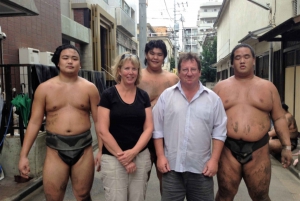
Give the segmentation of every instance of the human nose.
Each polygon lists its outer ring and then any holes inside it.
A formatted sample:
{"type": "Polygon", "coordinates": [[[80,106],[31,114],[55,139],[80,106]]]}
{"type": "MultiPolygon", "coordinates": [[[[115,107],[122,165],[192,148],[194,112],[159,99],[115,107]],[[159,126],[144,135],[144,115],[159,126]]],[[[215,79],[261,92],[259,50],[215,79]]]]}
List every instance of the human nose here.
{"type": "Polygon", "coordinates": [[[132,74],[134,70],[133,69],[129,69],[129,73],[132,74]]]}
{"type": "Polygon", "coordinates": [[[185,74],[189,75],[192,75],[193,74],[191,69],[187,69],[187,73],[185,74]]]}
{"type": "Polygon", "coordinates": [[[241,57],[240,62],[241,63],[245,63],[245,61],[244,57],[241,57]]]}
{"type": "Polygon", "coordinates": [[[73,62],[72,58],[68,58],[67,61],[68,63],[72,63],[73,62]]]}

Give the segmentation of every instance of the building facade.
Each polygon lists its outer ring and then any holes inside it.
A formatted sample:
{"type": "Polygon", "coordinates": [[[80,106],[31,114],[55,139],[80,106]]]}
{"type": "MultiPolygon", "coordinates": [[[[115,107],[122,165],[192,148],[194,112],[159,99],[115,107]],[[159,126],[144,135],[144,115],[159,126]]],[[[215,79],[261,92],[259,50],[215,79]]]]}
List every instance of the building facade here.
{"type": "Polygon", "coordinates": [[[65,12],[67,17],[69,17],[71,21],[74,21],[84,26],[88,29],[90,42],[88,44],[80,45],[83,52],[86,52],[84,59],[93,70],[106,72],[106,80],[108,86],[113,84],[114,80],[111,73],[112,72],[111,67],[114,63],[114,59],[119,55],[127,51],[136,54],[138,53],[137,33],[136,32],[137,27],[135,10],[137,9],[136,2],[133,0],[74,0],[70,1],[66,0],[62,0],[66,6],[65,12]]]}
{"type": "Polygon", "coordinates": [[[199,54],[200,56],[202,52],[202,48],[205,42],[214,37],[216,33],[216,29],[213,26],[216,20],[222,4],[222,2],[219,2],[212,1],[204,3],[200,6],[198,13],[197,25],[199,29],[199,35],[198,39],[199,43],[199,54]]]}
{"type": "Polygon", "coordinates": [[[255,74],[261,78],[269,80],[274,83],[278,90],[281,98],[289,107],[289,111],[293,114],[298,122],[300,121],[300,107],[298,103],[300,100],[300,69],[300,60],[298,59],[300,54],[300,41],[299,32],[297,28],[300,24],[300,8],[300,1],[298,0],[288,2],[284,0],[278,0],[274,1],[264,0],[259,0],[260,6],[249,1],[231,0],[224,0],[214,26],[218,29],[217,36],[217,80],[223,80],[233,75],[233,70],[230,63],[230,57],[231,51],[238,43],[246,43],[252,46],[256,53],[256,64],[254,68],[255,74]]]}
{"type": "Polygon", "coordinates": [[[183,47],[182,51],[185,52],[199,53],[199,49],[198,34],[198,27],[185,27],[183,28],[182,37],[182,47],[183,47]]]}

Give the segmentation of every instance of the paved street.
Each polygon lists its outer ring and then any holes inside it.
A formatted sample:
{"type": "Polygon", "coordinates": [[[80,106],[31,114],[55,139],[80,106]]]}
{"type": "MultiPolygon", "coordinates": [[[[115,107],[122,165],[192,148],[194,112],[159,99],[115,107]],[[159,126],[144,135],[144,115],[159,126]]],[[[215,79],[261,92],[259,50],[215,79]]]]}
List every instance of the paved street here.
{"type": "MultiPolygon", "coordinates": [[[[280,163],[276,159],[272,157],[271,159],[272,165],[272,176],[270,188],[270,196],[272,201],[281,201],[285,200],[292,201],[300,201],[300,180],[295,177],[291,172],[282,168],[280,163]]],[[[159,191],[158,182],[154,168],[153,169],[147,191],[146,201],[160,201],[160,196],[159,191]]],[[[104,193],[102,183],[100,177],[100,173],[96,172],[93,187],[91,193],[93,200],[98,201],[104,201],[104,193]]],[[[239,191],[234,201],[251,201],[248,195],[246,187],[242,180],[239,191]]],[[[41,186],[40,188],[33,193],[22,201],[45,201],[43,190],[41,186]]],[[[69,183],[65,197],[64,201],[75,201],[72,191],[70,183],[69,183]]],[[[217,191],[217,187],[216,178],[214,178],[215,184],[215,192],[217,191]]],[[[93,153],[97,153],[97,149],[96,151],[93,153]]]]}

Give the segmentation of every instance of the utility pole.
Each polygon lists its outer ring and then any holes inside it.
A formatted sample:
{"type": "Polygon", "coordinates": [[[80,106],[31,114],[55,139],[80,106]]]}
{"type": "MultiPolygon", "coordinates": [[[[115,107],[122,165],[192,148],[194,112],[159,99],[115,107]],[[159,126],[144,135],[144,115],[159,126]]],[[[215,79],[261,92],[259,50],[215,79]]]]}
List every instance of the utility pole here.
{"type": "Polygon", "coordinates": [[[176,65],[178,65],[177,56],[178,53],[177,52],[178,49],[177,48],[176,33],[177,31],[176,28],[177,30],[176,23],[176,0],[174,0],[174,54],[175,68],[177,69],[178,66],[176,65]]]}
{"type": "Polygon", "coordinates": [[[146,8],[147,4],[147,0],[139,0],[139,39],[138,37],[139,43],[139,58],[141,66],[141,67],[145,68],[144,63],[144,57],[145,57],[144,53],[145,47],[147,40],[147,13],[146,8]]]}

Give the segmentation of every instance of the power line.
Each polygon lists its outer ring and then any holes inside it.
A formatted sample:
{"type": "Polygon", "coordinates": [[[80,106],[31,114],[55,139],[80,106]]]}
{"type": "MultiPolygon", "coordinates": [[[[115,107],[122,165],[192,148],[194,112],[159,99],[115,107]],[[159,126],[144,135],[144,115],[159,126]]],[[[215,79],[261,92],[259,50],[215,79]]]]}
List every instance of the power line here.
{"type": "MultiPolygon", "coordinates": [[[[164,0],[165,6],[170,19],[171,20],[172,19],[169,13],[166,3],[166,1],[164,0]]],[[[175,19],[174,18],[174,20],[175,20],[175,19]]]]}

